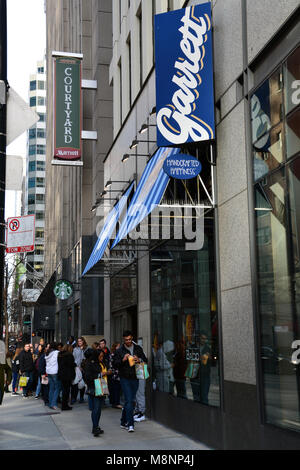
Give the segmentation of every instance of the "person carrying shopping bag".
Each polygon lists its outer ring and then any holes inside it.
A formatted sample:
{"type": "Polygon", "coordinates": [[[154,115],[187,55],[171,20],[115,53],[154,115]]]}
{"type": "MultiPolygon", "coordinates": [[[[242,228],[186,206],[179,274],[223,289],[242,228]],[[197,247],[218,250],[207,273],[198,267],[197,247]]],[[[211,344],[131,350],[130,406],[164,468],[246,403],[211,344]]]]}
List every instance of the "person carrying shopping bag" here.
{"type": "MultiPolygon", "coordinates": [[[[106,394],[101,392],[99,393],[96,389],[96,385],[95,381],[102,379],[106,380],[108,373],[106,366],[103,361],[104,357],[103,352],[95,349],[89,349],[84,353],[86,360],[84,366],[83,373],[83,377],[85,382],[87,386],[87,393],[90,397],[91,410],[92,430],[93,435],[97,437],[104,432],[99,425],[101,415],[101,411],[104,403],[106,394]]],[[[108,388],[106,388],[106,392],[108,393],[108,388]]]]}

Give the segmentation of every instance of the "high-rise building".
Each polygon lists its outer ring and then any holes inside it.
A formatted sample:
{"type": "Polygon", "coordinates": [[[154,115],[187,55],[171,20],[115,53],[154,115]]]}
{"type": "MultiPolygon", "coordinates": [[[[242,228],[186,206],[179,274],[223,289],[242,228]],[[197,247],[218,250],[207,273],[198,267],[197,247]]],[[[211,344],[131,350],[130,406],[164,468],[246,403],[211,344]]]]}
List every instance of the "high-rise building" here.
{"type": "Polygon", "coordinates": [[[34,276],[32,279],[43,279],[44,275],[44,258],[45,230],[45,170],[46,148],[46,61],[38,61],[36,72],[30,76],[29,97],[29,105],[36,111],[40,118],[38,122],[28,130],[26,181],[26,211],[28,215],[35,214],[35,247],[34,252],[27,254],[26,262],[29,273],[33,272],[34,276]]]}

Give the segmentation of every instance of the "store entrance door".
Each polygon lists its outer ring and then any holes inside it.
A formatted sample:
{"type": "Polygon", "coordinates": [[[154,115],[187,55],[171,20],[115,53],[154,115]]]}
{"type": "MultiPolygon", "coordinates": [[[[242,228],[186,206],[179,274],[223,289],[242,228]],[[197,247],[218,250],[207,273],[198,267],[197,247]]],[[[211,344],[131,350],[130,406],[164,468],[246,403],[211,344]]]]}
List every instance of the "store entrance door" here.
{"type": "Polygon", "coordinates": [[[133,332],[134,340],[137,341],[137,305],[132,306],[128,307],[113,313],[112,316],[112,326],[111,343],[118,342],[122,343],[123,330],[130,330],[133,332]]]}

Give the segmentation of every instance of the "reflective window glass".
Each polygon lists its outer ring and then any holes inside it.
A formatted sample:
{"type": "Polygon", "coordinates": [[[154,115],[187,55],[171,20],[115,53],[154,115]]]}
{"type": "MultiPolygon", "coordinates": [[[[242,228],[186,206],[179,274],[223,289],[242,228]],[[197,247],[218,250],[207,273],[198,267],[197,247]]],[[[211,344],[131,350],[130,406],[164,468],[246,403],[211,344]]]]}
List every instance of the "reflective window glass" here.
{"type": "MultiPolygon", "coordinates": [[[[270,129],[272,127],[280,122],[282,115],[282,74],[279,69],[270,79],[263,83],[263,85],[255,91],[251,98],[251,113],[252,135],[253,144],[263,137],[270,129]]],[[[262,148],[262,142],[265,147],[268,136],[259,144],[259,148],[262,148]]]]}
{"type": "Polygon", "coordinates": [[[289,57],[284,65],[285,91],[285,102],[286,114],[288,113],[300,105],[300,47],[298,47],[293,54],[289,57]]]}

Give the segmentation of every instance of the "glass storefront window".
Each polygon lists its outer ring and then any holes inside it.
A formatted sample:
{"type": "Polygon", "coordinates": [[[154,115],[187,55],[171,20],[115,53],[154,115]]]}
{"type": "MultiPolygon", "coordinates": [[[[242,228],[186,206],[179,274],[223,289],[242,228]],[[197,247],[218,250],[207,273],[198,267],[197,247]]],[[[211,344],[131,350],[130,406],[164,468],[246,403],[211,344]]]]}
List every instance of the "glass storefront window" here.
{"type": "Polygon", "coordinates": [[[152,348],[154,389],[171,394],[179,398],[187,399],[207,405],[220,406],[218,340],[215,281],[213,218],[206,220],[205,227],[205,240],[203,248],[197,251],[186,251],[183,241],[170,241],[160,249],[160,256],[151,256],[151,289],[152,311],[152,333],[153,341],[152,348]]]}
{"type": "MultiPolygon", "coordinates": [[[[300,149],[299,128],[300,99],[295,103],[291,90],[295,90],[295,80],[299,75],[299,64],[294,63],[299,55],[299,47],[278,70],[283,70],[284,94],[284,108],[281,114],[281,122],[273,126],[273,130],[280,129],[281,150],[280,155],[280,165],[269,165],[268,160],[261,158],[257,164],[258,155],[254,153],[254,178],[256,231],[258,300],[259,305],[261,348],[260,354],[262,367],[264,392],[265,417],[267,422],[278,426],[300,431],[300,353],[300,295],[300,149]]],[[[268,89],[270,80],[267,80],[258,90],[268,89]]],[[[253,136],[254,145],[257,136],[253,136]]],[[[266,140],[268,132],[263,135],[266,140]]]]}

